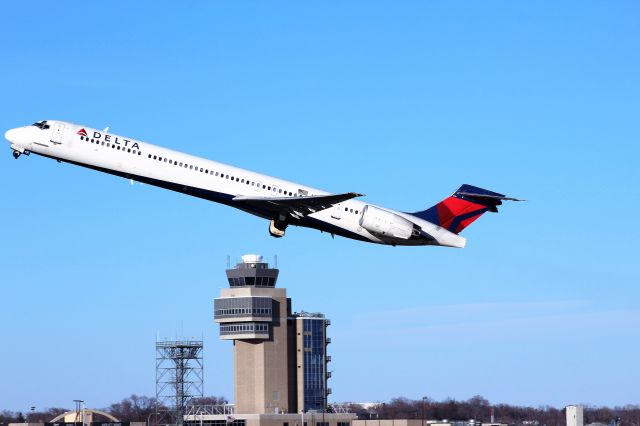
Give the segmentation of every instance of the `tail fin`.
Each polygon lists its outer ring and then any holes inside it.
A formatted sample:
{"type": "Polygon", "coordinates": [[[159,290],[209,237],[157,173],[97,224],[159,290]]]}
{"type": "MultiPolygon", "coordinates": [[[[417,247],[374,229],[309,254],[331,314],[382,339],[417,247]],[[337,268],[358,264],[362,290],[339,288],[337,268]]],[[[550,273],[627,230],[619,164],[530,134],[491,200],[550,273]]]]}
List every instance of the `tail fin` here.
{"type": "Polygon", "coordinates": [[[464,184],[452,195],[429,209],[411,214],[425,220],[445,228],[453,233],[458,234],[487,211],[494,212],[498,211],[497,206],[501,205],[503,200],[522,201],[517,199],[505,197],[504,195],[470,185],[464,184]]]}

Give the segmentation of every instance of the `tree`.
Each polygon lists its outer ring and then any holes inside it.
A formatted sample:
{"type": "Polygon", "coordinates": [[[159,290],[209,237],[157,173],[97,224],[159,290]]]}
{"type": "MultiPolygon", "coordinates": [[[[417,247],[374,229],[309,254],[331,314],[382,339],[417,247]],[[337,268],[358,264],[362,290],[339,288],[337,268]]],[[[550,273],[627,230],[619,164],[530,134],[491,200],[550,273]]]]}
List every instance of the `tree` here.
{"type": "Polygon", "coordinates": [[[205,397],[199,398],[194,398],[189,401],[189,405],[224,405],[228,404],[228,400],[224,397],[220,396],[209,396],[205,397]]]}
{"type": "Polygon", "coordinates": [[[156,406],[156,399],[143,396],[139,396],[134,394],[129,397],[122,400],[121,402],[113,404],[105,410],[121,421],[134,421],[145,422],[150,415],[155,412],[156,406]]]}

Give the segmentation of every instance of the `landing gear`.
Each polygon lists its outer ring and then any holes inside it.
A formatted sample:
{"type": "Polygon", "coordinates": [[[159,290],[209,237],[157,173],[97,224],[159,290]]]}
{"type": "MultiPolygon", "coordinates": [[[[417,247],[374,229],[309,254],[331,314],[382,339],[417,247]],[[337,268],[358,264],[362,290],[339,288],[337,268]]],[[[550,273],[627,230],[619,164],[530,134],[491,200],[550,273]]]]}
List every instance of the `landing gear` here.
{"type": "Polygon", "coordinates": [[[11,144],[11,148],[13,151],[13,157],[16,159],[18,159],[22,154],[29,155],[30,151],[26,150],[20,146],[19,145],[11,144]]]}
{"type": "Polygon", "coordinates": [[[270,223],[269,227],[269,231],[270,235],[276,238],[280,238],[284,236],[285,235],[285,231],[288,224],[286,222],[278,220],[271,220],[270,223]]]}

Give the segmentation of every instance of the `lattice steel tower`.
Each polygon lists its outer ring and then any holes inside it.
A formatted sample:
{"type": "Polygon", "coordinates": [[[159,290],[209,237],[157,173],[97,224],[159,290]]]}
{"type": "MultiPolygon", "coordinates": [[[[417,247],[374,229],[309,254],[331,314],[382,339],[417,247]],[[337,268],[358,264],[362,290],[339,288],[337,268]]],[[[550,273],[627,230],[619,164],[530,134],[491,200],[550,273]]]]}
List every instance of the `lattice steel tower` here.
{"type": "Polygon", "coordinates": [[[158,405],[166,407],[173,415],[175,425],[182,425],[186,405],[191,398],[203,398],[203,341],[164,341],[156,343],[156,400],[158,405]]]}

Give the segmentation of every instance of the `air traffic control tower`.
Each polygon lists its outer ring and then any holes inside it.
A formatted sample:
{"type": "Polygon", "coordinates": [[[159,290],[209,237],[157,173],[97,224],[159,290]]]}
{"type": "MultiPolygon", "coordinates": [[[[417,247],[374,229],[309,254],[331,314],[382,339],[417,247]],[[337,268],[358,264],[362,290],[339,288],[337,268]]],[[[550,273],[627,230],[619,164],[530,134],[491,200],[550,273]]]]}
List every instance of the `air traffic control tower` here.
{"type": "Polygon", "coordinates": [[[275,288],[279,270],[271,267],[258,255],[245,255],[235,268],[226,271],[230,288],[221,290],[221,297],[214,300],[215,321],[220,324],[220,339],[234,341],[234,380],[235,414],[277,414],[306,412],[327,413],[327,397],[331,390],[326,386],[330,375],[326,367],[331,358],[326,354],[327,345],[330,341],[326,334],[326,329],[330,322],[322,313],[292,313],[291,302],[284,288],[275,288]]]}
{"type": "Polygon", "coordinates": [[[258,255],[245,255],[235,268],[227,269],[226,273],[230,288],[221,290],[221,297],[214,300],[215,322],[220,323],[220,339],[234,340],[234,396],[236,413],[254,413],[259,414],[297,412],[295,338],[289,320],[292,316],[291,307],[291,300],[287,298],[285,289],[275,288],[279,270],[271,267],[258,255]]]}

